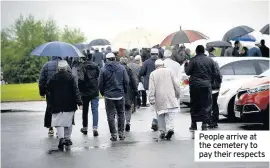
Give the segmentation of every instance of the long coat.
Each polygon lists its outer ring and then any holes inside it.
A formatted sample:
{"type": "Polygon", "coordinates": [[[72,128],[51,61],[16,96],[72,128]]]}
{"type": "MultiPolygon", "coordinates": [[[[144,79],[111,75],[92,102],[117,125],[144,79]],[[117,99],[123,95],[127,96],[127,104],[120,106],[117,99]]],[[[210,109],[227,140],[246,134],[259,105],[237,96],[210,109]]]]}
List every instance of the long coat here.
{"type": "Polygon", "coordinates": [[[159,68],[157,69],[151,73],[150,77],[149,90],[149,102],[154,105],[156,111],[159,111],[174,108],[178,108],[179,106],[178,100],[180,97],[180,84],[178,83],[171,70],[167,68],[159,68]]]}

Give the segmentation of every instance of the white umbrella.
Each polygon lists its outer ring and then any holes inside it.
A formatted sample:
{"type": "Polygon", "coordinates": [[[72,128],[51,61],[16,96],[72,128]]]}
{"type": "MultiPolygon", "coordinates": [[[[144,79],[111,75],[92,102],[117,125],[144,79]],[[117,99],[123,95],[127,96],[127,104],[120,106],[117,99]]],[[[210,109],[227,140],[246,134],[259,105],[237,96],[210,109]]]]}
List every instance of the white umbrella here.
{"type": "Polygon", "coordinates": [[[127,49],[140,48],[150,48],[155,45],[160,43],[160,42],[164,37],[159,33],[152,31],[147,31],[146,29],[142,28],[136,28],[126,31],[122,32],[117,35],[112,42],[112,46],[116,48],[123,48],[127,49]]]}

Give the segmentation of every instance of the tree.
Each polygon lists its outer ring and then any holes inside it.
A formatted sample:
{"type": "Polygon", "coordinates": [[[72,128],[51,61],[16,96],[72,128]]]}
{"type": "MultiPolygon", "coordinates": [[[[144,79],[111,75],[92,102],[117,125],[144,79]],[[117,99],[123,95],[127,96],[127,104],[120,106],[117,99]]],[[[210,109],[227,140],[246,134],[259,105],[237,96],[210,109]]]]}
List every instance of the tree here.
{"type": "Polygon", "coordinates": [[[26,17],[21,16],[15,20],[14,24],[7,28],[1,30],[1,64],[5,81],[9,83],[26,83],[35,82],[39,78],[39,74],[42,67],[44,63],[48,61],[49,57],[44,57],[30,56],[31,51],[35,49],[38,46],[46,42],[55,41],[60,39],[60,37],[65,41],[73,44],[85,41],[85,37],[83,33],[78,29],[71,29],[66,26],[63,31],[61,31],[54,20],[50,19],[45,21],[37,20],[34,16],[30,15],[26,17]]]}
{"type": "Polygon", "coordinates": [[[69,26],[65,26],[65,27],[62,33],[61,37],[61,41],[73,44],[81,43],[87,40],[86,39],[86,38],[83,32],[80,31],[80,29],[72,28],[74,29],[67,27],[69,26]]]}

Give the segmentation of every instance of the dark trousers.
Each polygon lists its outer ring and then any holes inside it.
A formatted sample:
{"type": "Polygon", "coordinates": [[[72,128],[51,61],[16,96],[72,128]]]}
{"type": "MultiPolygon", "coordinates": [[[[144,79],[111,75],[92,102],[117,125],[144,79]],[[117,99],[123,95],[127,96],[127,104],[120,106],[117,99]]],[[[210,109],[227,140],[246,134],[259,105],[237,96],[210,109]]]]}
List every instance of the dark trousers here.
{"type": "Polygon", "coordinates": [[[210,87],[202,87],[198,88],[194,87],[190,87],[191,108],[190,110],[191,118],[193,124],[196,124],[196,122],[203,122],[204,125],[210,121],[210,114],[212,110],[212,92],[210,87]]]}
{"type": "Polygon", "coordinates": [[[106,99],[105,97],[105,105],[107,116],[108,123],[111,135],[114,136],[116,136],[117,133],[115,123],[115,118],[117,114],[118,132],[119,136],[122,136],[124,133],[125,119],[124,102],[124,98],[123,98],[120,100],[114,100],[106,99]]]}
{"type": "Polygon", "coordinates": [[[92,99],[89,97],[84,97],[83,95],[82,99],[83,103],[83,111],[82,115],[83,123],[83,127],[88,127],[88,118],[89,104],[91,101],[91,108],[93,120],[93,129],[97,129],[98,127],[98,111],[99,101],[99,97],[92,98],[92,99]]]}
{"type": "Polygon", "coordinates": [[[142,105],[145,106],[146,106],[147,98],[147,94],[145,90],[141,91],[142,93],[142,105]]]}
{"type": "Polygon", "coordinates": [[[49,97],[50,99],[49,95],[46,95],[46,102],[47,104],[45,113],[44,122],[44,127],[49,128],[51,127],[52,117],[52,109],[49,103],[49,97]]]}
{"type": "Polygon", "coordinates": [[[217,124],[217,123],[219,119],[219,109],[217,101],[219,94],[219,92],[212,94],[212,106],[211,119],[211,123],[213,124],[217,124]]]}

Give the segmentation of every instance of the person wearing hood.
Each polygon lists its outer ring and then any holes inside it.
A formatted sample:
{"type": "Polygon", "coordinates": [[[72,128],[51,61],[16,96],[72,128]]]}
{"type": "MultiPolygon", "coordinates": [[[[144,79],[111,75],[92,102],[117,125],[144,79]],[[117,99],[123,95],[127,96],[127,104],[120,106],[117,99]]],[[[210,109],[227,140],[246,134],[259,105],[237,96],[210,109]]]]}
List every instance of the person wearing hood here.
{"type": "Polygon", "coordinates": [[[185,71],[188,76],[190,76],[190,89],[191,107],[190,111],[191,117],[191,125],[190,130],[192,131],[197,130],[197,122],[202,122],[202,130],[207,130],[207,125],[210,121],[210,114],[212,110],[212,83],[213,77],[217,76],[215,69],[215,64],[213,60],[205,55],[205,50],[203,46],[199,44],[196,48],[196,56],[191,58],[190,62],[186,62],[185,65],[185,71]]]}
{"type": "Polygon", "coordinates": [[[118,118],[118,135],[120,140],[124,140],[125,139],[124,132],[125,122],[124,101],[124,97],[127,92],[127,88],[129,83],[128,75],[124,67],[120,63],[116,61],[116,56],[112,53],[108,53],[106,56],[106,63],[104,67],[102,68],[100,72],[98,85],[100,90],[101,95],[104,96],[105,101],[105,105],[107,116],[108,123],[111,135],[111,141],[117,141],[117,134],[115,124],[115,116],[119,117],[118,118]]]}
{"type": "Polygon", "coordinates": [[[100,68],[104,67],[103,66],[104,61],[103,60],[103,55],[100,51],[99,53],[99,49],[97,48],[96,47],[95,52],[92,57],[94,58],[92,58],[94,63],[96,63],[99,67],[100,68]]]}
{"type": "Polygon", "coordinates": [[[250,48],[248,51],[248,56],[251,57],[262,57],[262,54],[260,48],[257,46],[261,45],[257,42],[254,47],[250,48]]]}
{"type": "Polygon", "coordinates": [[[162,139],[166,138],[169,141],[174,133],[174,117],[175,113],[179,112],[179,105],[178,100],[180,97],[180,86],[178,81],[172,71],[168,68],[164,67],[164,62],[160,59],[158,59],[155,63],[156,70],[153,71],[150,76],[149,85],[149,100],[150,104],[154,107],[157,115],[158,123],[158,127],[160,131],[160,138],[162,139]]]}
{"type": "Polygon", "coordinates": [[[48,83],[48,90],[50,94],[50,99],[49,99],[51,107],[52,119],[52,124],[57,130],[58,137],[59,139],[59,143],[58,148],[62,151],[64,150],[64,146],[68,146],[72,145],[71,137],[72,129],[72,123],[75,112],[77,109],[77,105],[82,110],[82,102],[79,90],[73,75],[68,71],[69,67],[68,63],[64,60],[59,60],[57,68],[58,72],[54,74],[48,83]]]}
{"type": "Polygon", "coordinates": [[[171,50],[167,49],[166,51],[165,49],[164,56],[165,60],[163,62],[165,67],[170,69],[172,72],[176,80],[177,80],[179,84],[180,86],[180,82],[182,78],[182,70],[180,64],[175,61],[171,59],[172,55],[172,54],[171,50]]]}
{"type": "Polygon", "coordinates": [[[138,92],[137,88],[138,84],[137,79],[136,81],[135,75],[132,71],[128,66],[127,64],[128,60],[126,57],[121,57],[120,59],[120,63],[124,66],[129,78],[129,84],[127,86],[127,93],[125,93],[125,113],[126,125],[125,129],[128,133],[130,130],[130,123],[131,119],[132,107],[134,107],[135,97],[137,96],[138,92]]]}
{"type": "MultiPolygon", "coordinates": [[[[51,125],[51,117],[52,117],[51,113],[50,98],[50,94],[48,90],[48,83],[52,77],[57,71],[57,66],[59,61],[63,59],[60,57],[53,56],[51,61],[50,61],[45,64],[44,65],[41,71],[39,79],[39,90],[40,96],[44,98],[46,97],[46,101],[47,105],[45,113],[44,122],[44,127],[49,128],[49,130],[48,134],[51,136],[55,135],[54,134],[53,126],[52,128],[51,125]]],[[[67,71],[71,73],[71,70],[69,66],[68,67],[67,71]]]]}
{"type": "Polygon", "coordinates": [[[78,83],[79,89],[81,93],[82,97],[83,105],[83,110],[82,117],[83,123],[82,121],[83,128],[81,128],[81,132],[86,135],[87,135],[88,131],[88,118],[89,104],[91,101],[91,105],[92,117],[93,121],[92,122],[93,136],[98,136],[98,123],[99,117],[98,113],[99,101],[99,94],[98,81],[100,70],[98,66],[98,65],[91,61],[92,59],[90,54],[87,61],[86,59],[83,63],[82,63],[78,69],[78,74],[79,78],[78,83]]]}
{"type": "MultiPolygon", "coordinates": [[[[149,79],[150,75],[155,69],[155,62],[158,58],[159,52],[159,50],[155,48],[152,48],[150,54],[151,52],[151,57],[144,62],[141,69],[139,73],[140,77],[144,77],[144,81],[143,86],[144,84],[144,89],[146,90],[145,101],[143,97],[142,107],[148,107],[147,103],[146,105],[147,99],[147,94],[149,87],[149,79]]],[[[157,121],[154,117],[152,124],[152,126],[151,128],[155,131],[157,131],[158,128],[157,121]]],[[[143,94],[142,96],[144,96],[143,94]]]]}

